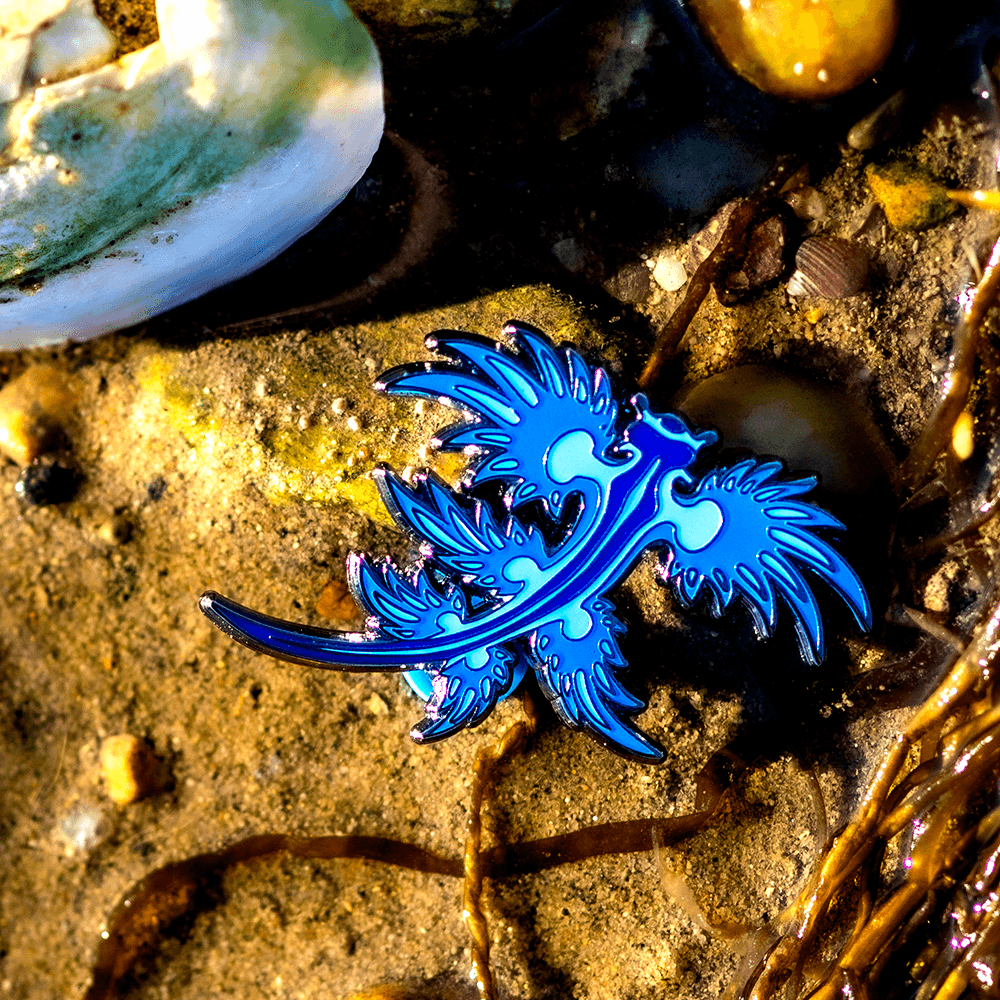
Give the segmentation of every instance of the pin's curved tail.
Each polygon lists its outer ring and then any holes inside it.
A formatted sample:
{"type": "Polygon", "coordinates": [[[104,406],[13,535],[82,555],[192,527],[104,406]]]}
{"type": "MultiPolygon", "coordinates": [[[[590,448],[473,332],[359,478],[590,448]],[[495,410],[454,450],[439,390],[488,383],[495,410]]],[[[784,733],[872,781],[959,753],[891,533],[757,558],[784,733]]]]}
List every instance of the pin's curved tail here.
{"type": "Polygon", "coordinates": [[[222,595],[210,591],[203,594],[199,602],[200,609],[220,630],[252,650],[284,660],[322,668],[362,672],[388,672],[411,668],[416,665],[407,661],[404,643],[374,639],[363,633],[334,631],[286,621],[258,613],[222,595]]]}

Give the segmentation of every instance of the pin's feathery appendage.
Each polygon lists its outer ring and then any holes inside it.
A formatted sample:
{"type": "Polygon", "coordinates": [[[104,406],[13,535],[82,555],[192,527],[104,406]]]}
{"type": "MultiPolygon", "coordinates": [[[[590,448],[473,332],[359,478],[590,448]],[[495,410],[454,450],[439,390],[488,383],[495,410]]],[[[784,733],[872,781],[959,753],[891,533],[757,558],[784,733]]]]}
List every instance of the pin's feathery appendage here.
{"type": "Polygon", "coordinates": [[[585,431],[595,443],[595,454],[602,454],[621,442],[618,433],[619,411],[605,370],[591,367],[574,348],[556,349],[546,337],[524,324],[510,323],[504,329],[522,351],[519,356],[485,339],[464,334],[438,333],[428,339],[428,347],[453,359],[455,363],[432,363],[402,366],[383,375],[375,386],[391,394],[415,395],[462,409],[473,417],[442,430],[432,442],[440,451],[464,451],[472,457],[463,484],[466,489],[497,481],[507,486],[507,503],[511,508],[539,499],[553,516],[559,518],[568,495],[564,481],[554,479],[545,458],[550,445],[563,431],[585,431]]]}
{"type": "MultiPolygon", "coordinates": [[[[674,491],[678,506],[690,509],[709,500],[720,507],[722,527],[707,545],[692,552],[676,541],[662,552],[661,571],[684,604],[692,604],[701,594],[709,595],[715,615],[722,614],[738,596],[745,602],[761,637],[771,636],[778,619],[779,596],[790,609],[803,658],[812,665],[824,659],[825,645],[822,620],[810,577],[816,578],[839,593],[863,631],[871,628],[873,611],[860,579],[841,555],[815,531],[819,529],[844,530],[841,522],[822,509],[799,499],[816,486],[816,478],[783,479],[781,462],[748,460],[726,469],[712,470],[688,492],[674,491]]],[[[683,513],[676,515],[682,524],[683,513]]]]}

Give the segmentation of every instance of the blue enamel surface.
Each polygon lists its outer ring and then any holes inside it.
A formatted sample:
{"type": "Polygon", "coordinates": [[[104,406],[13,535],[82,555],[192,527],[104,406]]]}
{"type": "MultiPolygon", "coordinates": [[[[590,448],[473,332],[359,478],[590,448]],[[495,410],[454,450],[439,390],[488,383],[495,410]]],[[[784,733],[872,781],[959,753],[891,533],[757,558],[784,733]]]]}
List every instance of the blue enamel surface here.
{"type": "Polygon", "coordinates": [[[530,667],[561,720],[624,756],[651,762],[662,761],[664,751],[631,720],[646,705],[623,685],[627,666],[617,641],[625,630],[606,594],[625,577],[648,547],[660,550],[660,575],[685,604],[707,597],[717,615],[739,597],[749,609],[760,636],[772,633],[781,603],[790,611],[804,660],[817,664],[824,656],[823,624],[812,586],[816,580],[840,595],[864,630],[871,627],[871,608],[862,584],[842,556],[817,532],[844,527],[835,518],[801,498],[816,485],[813,477],[785,479],[780,462],[749,459],[694,479],[690,470],[699,451],[717,440],[711,430],[693,430],[677,414],[653,412],[641,394],[620,406],[605,371],[525,325],[512,323],[505,330],[519,349],[516,353],[482,338],[441,332],[427,341],[446,361],[402,366],[385,374],[376,386],[390,394],[422,396],[461,409],[464,419],[444,430],[433,444],[473,456],[457,490],[427,472],[407,483],[389,469],[378,469],[375,482],[395,521],[419,544],[425,559],[406,569],[356,553],[348,559],[348,583],[369,617],[364,633],[333,632],[269,618],[213,593],[204,594],[200,607],[224,632],[255,650],[296,662],[342,670],[403,671],[408,684],[426,701],[425,717],[410,734],[419,742],[438,740],[482,721],[520,682],[530,667]]]}

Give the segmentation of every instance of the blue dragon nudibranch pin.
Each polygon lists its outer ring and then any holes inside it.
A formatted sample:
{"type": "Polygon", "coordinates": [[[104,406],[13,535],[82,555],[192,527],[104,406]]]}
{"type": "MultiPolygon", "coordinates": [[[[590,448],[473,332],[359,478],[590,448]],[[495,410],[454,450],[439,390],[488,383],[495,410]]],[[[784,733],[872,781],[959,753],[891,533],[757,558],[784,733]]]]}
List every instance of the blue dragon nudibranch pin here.
{"type": "Polygon", "coordinates": [[[741,596],[761,637],[769,636],[777,621],[779,595],[791,612],[803,658],[814,665],[824,657],[823,626],[807,572],[837,590],[863,629],[871,628],[871,606],[856,573],[816,529],[844,529],[836,518],[800,498],[817,484],[814,476],[785,480],[779,461],[747,459],[695,479],[689,470],[700,450],[718,439],[714,430],[690,430],[682,416],[651,411],[644,396],[635,395],[623,420],[605,370],[592,367],[573,348],[557,348],[540,332],[513,322],[505,328],[520,353],[476,336],[444,332],[427,338],[427,347],[453,360],[405,365],[385,373],[375,387],[391,394],[422,396],[463,410],[467,418],[445,429],[431,444],[473,456],[462,483],[455,490],[429,472],[416,475],[412,486],[390,469],[375,470],[380,494],[398,524],[421,543],[422,560],[408,571],[357,553],[348,558],[349,587],[370,616],[363,634],[324,630],[264,616],[210,591],[201,598],[201,609],[224,632],[254,650],[295,662],[348,671],[426,671],[426,717],[410,734],[418,743],[440,739],[481,722],[519,682],[529,665],[562,721],[624,756],[650,762],[663,760],[664,751],[630,720],[646,707],[621,682],[627,667],[616,638],[625,631],[606,595],[627,575],[647,547],[660,549],[659,573],[686,606],[705,594],[717,616],[741,596]]]}

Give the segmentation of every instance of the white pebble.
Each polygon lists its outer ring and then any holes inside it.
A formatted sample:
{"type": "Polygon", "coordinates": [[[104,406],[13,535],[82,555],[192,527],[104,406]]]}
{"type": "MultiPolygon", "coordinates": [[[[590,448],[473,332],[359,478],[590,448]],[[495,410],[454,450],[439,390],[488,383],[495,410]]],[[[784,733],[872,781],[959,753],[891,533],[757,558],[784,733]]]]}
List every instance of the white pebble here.
{"type": "Polygon", "coordinates": [[[342,397],[337,397],[331,404],[331,410],[335,415],[340,416],[344,414],[348,407],[348,401],[342,397]]]}
{"type": "Polygon", "coordinates": [[[652,276],[655,282],[666,291],[675,291],[683,287],[688,278],[687,272],[684,266],[673,253],[665,253],[658,257],[652,269],[652,276]]]}
{"type": "Polygon", "coordinates": [[[59,823],[58,831],[65,843],[65,852],[67,856],[89,852],[99,845],[109,834],[110,826],[103,812],[94,806],[84,803],[77,803],[59,823]]]}
{"type": "Polygon", "coordinates": [[[349,430],[356,432],[361,430],[361,424],[358,418],[352,415],[347,421],[347,426],[349,430]]]}

